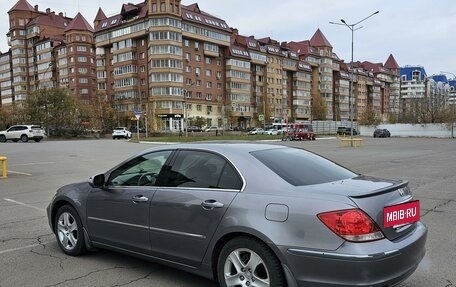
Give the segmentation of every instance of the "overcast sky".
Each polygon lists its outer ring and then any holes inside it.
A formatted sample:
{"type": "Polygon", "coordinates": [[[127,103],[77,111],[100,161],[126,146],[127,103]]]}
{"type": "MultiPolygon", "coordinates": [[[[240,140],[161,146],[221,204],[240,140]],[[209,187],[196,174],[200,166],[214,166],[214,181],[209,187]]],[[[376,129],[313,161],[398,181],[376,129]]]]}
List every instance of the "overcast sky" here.
{"type": "MultiPolygon", "coordinates": [[[[401,1],[393,0],[313,0],[201,0],[197,1],[183,0],[183,5],[198,3],[201,10],[223,19],[231,27],[237,28],[240,34],[247,36],[253,35],[257,38],[270,37],[278,41],[298,41],[310,39],[319,27],[333,47],[333,51],[342,59],[349,63],[351,56],[351,33],[348,27],[328,24],[330,21],[337,22],[343,19],[349,24],[354,24],[377,10],[381,12],[356,27],[363,27],[354,32],[354,60],[380,62],[384,63],[391,53],[400,66],[411,65],[424,66],[428,75],[439,74],[441,70],[456,74],[456,41],[454,37],[456,30],[456,7],[455,0],[405,0],[401,1]]],[[[123,0],[28,0],[32,6],[38,5],[42,12],[48,7],[57,12],[63,12],[70,17],[74,17],[79,10],[89,23],[92,23],[97,11],[101,6],[107,16],[119,13],[123,3],[140,3],[140,1],[123,0]]],[[[16,0],[1,0],[9,5],[0,19],[0,51],[4,52],[8,50],[6,36],[9,25],[6,11],[15,5],[16,0]]]]}

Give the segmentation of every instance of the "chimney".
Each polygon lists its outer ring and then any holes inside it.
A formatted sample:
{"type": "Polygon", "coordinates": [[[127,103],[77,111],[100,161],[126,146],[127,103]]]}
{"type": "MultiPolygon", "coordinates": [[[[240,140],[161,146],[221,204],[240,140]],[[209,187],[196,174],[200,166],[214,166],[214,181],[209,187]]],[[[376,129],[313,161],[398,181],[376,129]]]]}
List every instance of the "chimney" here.
{"type": "Polygon", "coordinates": [[[61,17],[63,17],[63,12],[59,12],[58,16],[59,15],[61,17]]]}
{"type": "Polygon", "coordinates": [[[35,5],[34,7],[34,11],[38,12],[39,10],[38,9],[38,5],[35,5]]]}
{"type": "Polygon", "coordinates": [[[46,14],[49,14],[51,12],[50,8],[46,8],[46,14]]]}
{"type": "Polygon", "coordinates": [[[239,32],[237,28],[232,28],[232,32],[234,35],[238,35],[239,32]]]}

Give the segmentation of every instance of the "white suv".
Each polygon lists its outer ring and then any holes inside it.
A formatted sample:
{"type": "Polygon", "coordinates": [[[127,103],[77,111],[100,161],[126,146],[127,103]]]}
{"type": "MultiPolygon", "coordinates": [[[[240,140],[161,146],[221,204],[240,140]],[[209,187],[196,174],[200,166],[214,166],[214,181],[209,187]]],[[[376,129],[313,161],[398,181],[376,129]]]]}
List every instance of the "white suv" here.
{"type": "Polygon", "coordinates": [[[40,126],[36,125],[14,125],[5,130],[0,132],[0,142],[6,142],[7,140],[11,140],[17,143],[20,139],[23,142],[28,142],[29,139],[33,139],[36,143],[40,141],[44,138],[44,130],[40,126]]]}
{"type": "Polygon", "coordinates": [[[123,138],[127,139],[132,137],[132,135],[130,131],[125,127],[115,127],[112,133],[112,138],[115,139],[119,138],[123,138]]]}

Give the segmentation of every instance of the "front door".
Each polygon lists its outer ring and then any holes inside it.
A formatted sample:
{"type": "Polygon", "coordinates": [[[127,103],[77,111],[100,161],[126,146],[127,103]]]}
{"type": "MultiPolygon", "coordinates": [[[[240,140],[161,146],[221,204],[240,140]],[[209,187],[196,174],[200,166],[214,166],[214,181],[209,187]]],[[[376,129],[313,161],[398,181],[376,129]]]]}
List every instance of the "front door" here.
{"type": "Polygon", "coordinates": [[[150,250],[149,231],[149,220],[150,204],[156,190],[156,183],[157,177],[172,151],[151,152],[134,158],[121,165],[110,173],[104,188],[101,189],[97,188],[92,189],[88,197],[87,208],[88,228],[92,241],[102,244],[132,250],[138,252],[144,252],[148,253],[150,250]]]}

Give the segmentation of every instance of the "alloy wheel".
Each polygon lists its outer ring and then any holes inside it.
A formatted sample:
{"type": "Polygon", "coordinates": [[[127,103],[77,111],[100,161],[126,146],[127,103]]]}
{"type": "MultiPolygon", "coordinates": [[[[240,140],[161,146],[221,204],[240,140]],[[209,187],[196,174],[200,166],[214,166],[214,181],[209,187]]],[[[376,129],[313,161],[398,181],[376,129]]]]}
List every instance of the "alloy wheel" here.
{"type": "Polygon", "coordinates": [[[58,237],[61,244],[66,250],[70,251],[75,248],[78,241],[79,236],[79,232],[76,220],[69,212],[63,212],[59,217],[57,227],[58,237]]]}
{"type": "Polygon", "coordinates": [[[224,277],[227,287],[266,287],[270,286],[270,281],[269,272],[266,265],[263,260],[258,254],[251,250],[246,248],[240,248],[231,252],[226,259],[224,266],[224,277]]]}

